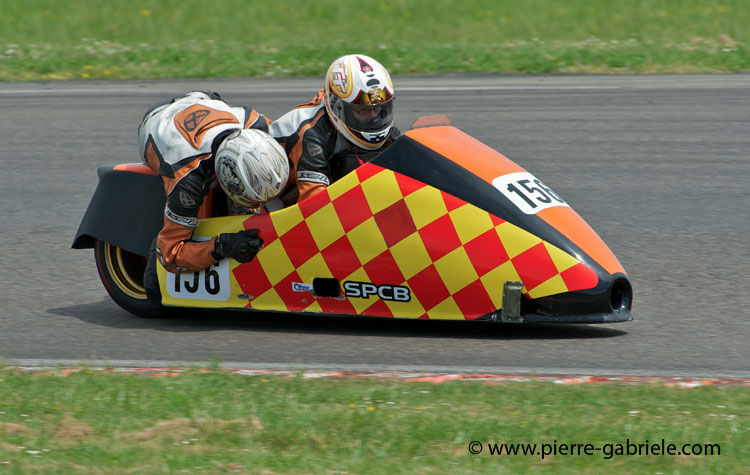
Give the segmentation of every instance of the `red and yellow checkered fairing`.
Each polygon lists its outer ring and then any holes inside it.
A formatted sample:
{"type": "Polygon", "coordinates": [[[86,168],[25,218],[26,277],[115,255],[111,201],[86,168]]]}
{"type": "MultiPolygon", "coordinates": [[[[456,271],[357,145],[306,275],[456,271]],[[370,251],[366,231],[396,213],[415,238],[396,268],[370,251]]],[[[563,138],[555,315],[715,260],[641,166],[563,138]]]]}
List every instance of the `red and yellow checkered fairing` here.
{"type": "Polygon", "coordinates": [[[475,319],[501,307],[503,282],[523,280],[525,293],[532,298],[593,287],[598,279],[595,273],[572,256],[514,225],[425,184],[371,164],[365,164],[326,190],[295,206],[270,214],[250,217],[242,225],[246,228],[258,228],[266,245],[252,262],[234,267],[233,274],[243,293],[252,296],[247,307],[265,310],[298,311],[418,318],[475,319]],[[407,286],[412,294],[409,302],[381,300],[375,295],[368,298],[315,298],[308,292],[293,291],[293,283],[312,283],[314,278],[333,278],[341,282],[352,281],[407,286]]]}
{"type": "MultiPolygon", "coordinates": [[[[265,244],[254,260],[243,265],[230,260],[230,297],[224,301],[192,299],[188,301],[163,293],[164,305],[219,307],[244,307],[262,310],[416,318],[473,320],[501,309],[505,281],[523,282],[522,294],[531,299],[595,288],[601,282],[596,265],[613,275],[624,271],[606,246],[574,211],[566,206],[547,209],[532,218],[548,223],[558,242],[574,243],[568,252],[532,232],[442,190],[376,163],[365,163],[318,194],[290,207],[268,214],[202,220],[195,235],[208,236],[257,227],[265,244]],[[317,278],[338,284],[341,290],[337,297],[316,296],[312,288],[317,278]],[[351,286],[364,285],[384,291],[365,295],[346,291],[351,286]],[[596,264],[575,257],[582,249],[596,264]]],[[[491,183],[495,177],[524,170],[495,151],[451,127],[432,127],[408,132],[407,137],[452,162],[481,182],[491,183]]],[[[402,155],[412,150],[402,146],[402,155]]]]}

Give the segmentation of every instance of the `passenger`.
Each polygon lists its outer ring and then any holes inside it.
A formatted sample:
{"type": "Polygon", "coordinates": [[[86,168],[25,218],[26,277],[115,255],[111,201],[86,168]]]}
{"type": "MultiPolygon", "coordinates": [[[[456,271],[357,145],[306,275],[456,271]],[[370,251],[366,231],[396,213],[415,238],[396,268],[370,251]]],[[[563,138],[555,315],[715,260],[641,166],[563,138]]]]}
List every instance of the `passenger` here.
{"type": "Polygon", "coordinates": [[[388,146],[402,134],[394,124],[394,88],[387,70],[376,60],[361,54],[341,56],[330,65],[325,78],[324,86],[310,102],[296,107],[271,124],[269,131],[284,147],[296,170],[296,178],[300,201],[322,190],[346,172],[362,164],[372,152],[388,146]],[[355,156],[355,162],[343,165],[349,169],[337,172],[332,161],[333,156],[347,156],[355,156]]]}
{"type": "MultiPolygon", "coordinates": [[[[222,100],[217,93],[196,91],[153,106],[146,114],[138,130],[140,149],[143,161],[163,178],[166,195],[163,225],[152,248],[164,268],[173,273],[195,272],[206,268],[225,258],[246,262],[251,261],[264,243],[256,229],[221,234],[205,241],[193,241],[193,231],[197,225],[199,208],[216,181],[231,200],[245,208],[247,213],[258,213],[263,205],[277,196],[286,187],[290,171],[290,163],[283,149],[267,132],[270,121],[251,108],[234,107],[222,100]]],[[[150,299],[157,287],[154,256],[150,257],[144,278],[150,299]]]]}

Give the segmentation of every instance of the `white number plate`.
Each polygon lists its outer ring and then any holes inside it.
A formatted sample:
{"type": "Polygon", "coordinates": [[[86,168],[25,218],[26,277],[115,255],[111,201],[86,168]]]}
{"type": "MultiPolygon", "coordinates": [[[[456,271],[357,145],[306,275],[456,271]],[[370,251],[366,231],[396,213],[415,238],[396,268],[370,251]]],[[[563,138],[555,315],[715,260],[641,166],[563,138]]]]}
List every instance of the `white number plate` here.
{"type": "Polygon", "coordinates": [[[231,294],[230,283],[230,275],[229,260],[225,259],[210,267],[201,271],[190,274],[175,274],[167,271],[166,289],[170,296],[177,298],[222,301],[228,300],[231,294]]]}
{"type": "Polygon", "coordinates": [[[527,172],[516,172],[496,178],[492,181],[492,185],[495,187],[509,199],[522,211],[527,214],[535,214],[544,209],[556,206],[561,206],[570,207],[567,203],[542,182],[531,174],[527,172]]]}

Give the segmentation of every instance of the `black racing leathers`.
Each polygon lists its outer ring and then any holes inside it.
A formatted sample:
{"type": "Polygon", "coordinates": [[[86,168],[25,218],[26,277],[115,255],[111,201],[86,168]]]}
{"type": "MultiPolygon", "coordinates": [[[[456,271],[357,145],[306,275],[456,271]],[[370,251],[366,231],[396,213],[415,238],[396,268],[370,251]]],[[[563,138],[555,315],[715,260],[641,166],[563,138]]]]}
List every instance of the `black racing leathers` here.
{"type": "Polygon", "coordinates": [[[215,164],[214,155],[218,146],[226,136],[239,129],[246,128],[255,128],[267,131],[269,120],[251,108],[232,106],[221,99],[217,93],[196,91],[156,105],[147,112],[139,128],[139,137],[142,159],[146,164],[160,175],[164,183],[167,200],[164,212],[164,224],[158,236],[155,251],[163,266],[171,272],[192,272],[206,268],[218,261],[212,254],[215,249],[215,237],[207,241],[193,241],[193,230],[197,226],[200,208],[215,178],[215,164]]]}
{"type": "MultiPolygon", "coordinates": [[[[320,90],[314,99],[307,103],[299,106],[272,123],[269,128],[269,133],[277,139],[284,147],[296,170],[296,177],[300,200],[307,198],[328,186],[334,181],[379,153],[383,149],[373,150],[366,150],[356,146],[340,135],[328,117],[323,100],[323,90],[320,90]]],[[[394,125],[384,145],[386,147],[402,134],[394,125]]]]}

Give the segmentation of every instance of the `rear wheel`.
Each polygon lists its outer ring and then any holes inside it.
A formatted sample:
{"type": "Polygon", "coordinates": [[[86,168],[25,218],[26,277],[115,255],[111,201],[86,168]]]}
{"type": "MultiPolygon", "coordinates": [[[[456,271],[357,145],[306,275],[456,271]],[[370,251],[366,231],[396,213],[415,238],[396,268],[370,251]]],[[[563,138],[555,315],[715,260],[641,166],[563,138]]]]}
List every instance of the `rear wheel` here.
{"type": "Polygon", "coordinates": [[[131,313],[141,317],[152,318],[167,317],[169,312],[160,304],[148,300],[144,284],[144,274],[147,264],[147,258],[127,251],[104,241],[97,240],[95,246],[95,259],[100,278],[111,298],[121,307],[131,313]]]}

